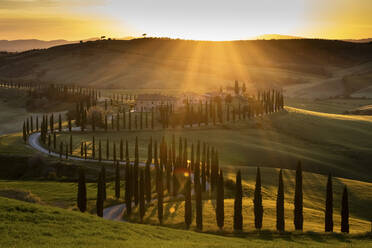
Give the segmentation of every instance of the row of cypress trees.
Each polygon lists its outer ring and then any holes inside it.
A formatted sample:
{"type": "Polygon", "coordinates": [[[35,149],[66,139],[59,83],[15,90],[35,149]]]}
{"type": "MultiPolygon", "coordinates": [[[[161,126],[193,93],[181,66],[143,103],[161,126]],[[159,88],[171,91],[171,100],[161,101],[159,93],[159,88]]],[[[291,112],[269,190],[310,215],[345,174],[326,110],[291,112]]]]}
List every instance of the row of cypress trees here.
{"type": "MultiPolygon", "coordinates": [[[[150,184],[150,192],[146,192],[151,181],[150,175],[146,171],[148,167],[139,170],[139,181],[134,182],[136,166],[138,170],[138,164],[135,159],[134,165],[131,165],[127,156],[127,160],[125,171],[125,198],[127,215],[131,215],[132,205],[136,206],[139,205],[139,215],[142,223],[146,208],[145,200],[149,204],[152,198],[150,184]],[[137,183],[138,189],[135,188],[137,183]]],[[[294,222],[295,230],[303,231],[303,216],[302,167],[300,162],[296,169],[296,175],[294,203],[294,222]]],[[[239,170],[236,175],[233,226],[235,231],[243,231],[243,217],[242,213],[243,201],[243,193],[241,179],[241,173],[239,170]]],[[[254,204],[254,221],[256,229],[261,229],[263,220],[263,210],[261,186],[261,175],[260,168],[257,168],[255,189],[253,202],[254,204]]],[[[282,169],[279,172],[277,197],[276,206],[276,229],[281,232],[285,231],[284,198],[284,187],[282,169]]],[[[221,229],[223,228],[225,219],[224,214],[224,180],[222,170],[219,170],[217,186],[215,191],[216,205],[216,220],[217,226],[221,229]]],[[[333,232],[333,202],[332,177],[329,173],[327,184],[325,207],[325,232],[333,232]]],[[[192,223],[191,168],[188,166],[188,173],[184,190],[185,202],[185,224],[188,229],[192,223]]],[[[162,223],[163,219],[163,173],[159,165],[155,165],[156,175],[156,191],[158,215],[159,222],[162,223]]],[[[196,222],[197,229],[202,230],[203,226],[202,193],[200,181],[198,179],[194,179],[195,192],[196,222]]],[[[103,202],[106,198],[105,173],[104,165],[98,177],[97,198],[97,216],[103,216],[103,202]]],[[[341,232],[349,233],[349,217],[348,196],[347,187],[345,186],[342,197],[341,212],[341,232]]],[[[86,194],[85,177],[83,171],[79,171],[78,202],[78,207],[83,213],[86,209],[86,194]]],[[[115,188],[115,197],[120,198],[120,171],[118,162],[116,167],[115,188]]]]}

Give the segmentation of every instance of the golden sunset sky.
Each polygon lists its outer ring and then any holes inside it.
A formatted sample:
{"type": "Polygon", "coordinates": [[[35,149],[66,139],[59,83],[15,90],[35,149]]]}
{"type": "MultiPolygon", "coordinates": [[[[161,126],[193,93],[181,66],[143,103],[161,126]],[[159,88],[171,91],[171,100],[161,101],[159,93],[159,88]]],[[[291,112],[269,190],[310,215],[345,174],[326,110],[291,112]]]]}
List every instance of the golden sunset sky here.
{"type": "Polygon", "coordinates": [[[134,0],[0,0],[0,39],[28,39],[33,38],[47,40],[58,39],[79,40],[103,35],[119,38],[127,36],[139,36],[145,32],[149,36],[207,40],[224,40],[245,39],[265,34],[277,34],[334,39],[365,38],[372,37],[372,0],[223,0],[134,0]]]}

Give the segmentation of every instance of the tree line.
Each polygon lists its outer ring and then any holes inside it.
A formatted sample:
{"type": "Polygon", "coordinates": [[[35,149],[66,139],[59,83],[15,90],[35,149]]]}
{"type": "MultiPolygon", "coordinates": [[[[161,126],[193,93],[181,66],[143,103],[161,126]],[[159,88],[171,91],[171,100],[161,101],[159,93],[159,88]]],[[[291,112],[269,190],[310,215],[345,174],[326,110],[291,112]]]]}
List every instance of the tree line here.
{"type": "MultiPolygon", "coordinates": [[[[202,194],[209,189],[212,197],[216,199],[215,213],[216,217],[216,225],[222,230],[225,222],[224,208],[225,190],[223,172],[219,167],[217,150],[211,149],[208,157],[208,149],[202,148],[199,141],[195,148],[191,144],[191,153],[189,158],[184,145],[187,140],[181,140],[178,153],[176,149],[174,137],[169,145],[163,139],[158,146],[157,141],[150,140],[148,146],[148,157],[144,168],[139,167],[138,139],[136,139],[134,161],[130,160],[127,144],[125,150],[124,183],[124,198],[126,206],[126,215],[130,216],[134,207],[138,207],[139,217],[142,223],[148,207],[152,201],[156,201],[159,224],[163,223],[164,212],[163,208],[164,200],[164,192],[168,192],[168,196],[175,197],[182,192],[185,201],[184,216],[185,225],[188,229],[193,221],[192,188],[194,188],[195,212],[196,226],[198,230],[203,230],[203,209],[202,194]],[[152,179],[151,168],[152,164],[156,175],[152,179]],[[180,190],[181,179],[184,187],[180,190]]],[[[295,230],[302,231],[304,222],[303,213],[303,190],[302,167],[299,161],[295,175],[295,184],[293,222],[295,230]]],[[[241,171],[236,173],[233,225],[235,231],[243,231],[243,192],[241,171]]],[[[261,181],[261,172],[258,166],[256,176],[256,180],[253,198],[254,223],[257,230],[262,228],[264,208],[262,200],[261,181]]],[[[284,189],[282,170],[280,170],[278,176],[278,185],[276,198],[276,230],[284,233],[286,224],[285,220],[284,189]]],[[[333,200],[332,177],[329,173],[326,188],[324,226],[325,232],[333,232],[333,200]]],[[[103,217],[103,205],[106,198],[106,170],[103,164],[97,180],[97,215],[103,217]]],[[[348,191],[346,185],[342,194],[341,210],[341,232],[349,233],[349,218],[348,191]]],[[[82,169],[79,176],[78,199],[79,208],[83,213],[86,209],[86,194],[84,173],[82,169]]],[[[121,198],[120,180],[121,181],[119,160],[115,163],[115,198],[121,198]]]]}

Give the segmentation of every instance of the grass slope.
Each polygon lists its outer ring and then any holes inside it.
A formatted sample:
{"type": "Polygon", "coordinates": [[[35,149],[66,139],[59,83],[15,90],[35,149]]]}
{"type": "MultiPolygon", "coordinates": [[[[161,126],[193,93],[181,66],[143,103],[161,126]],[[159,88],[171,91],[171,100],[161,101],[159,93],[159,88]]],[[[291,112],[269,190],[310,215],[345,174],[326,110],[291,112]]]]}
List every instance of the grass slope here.
{"type": "Polygon", "coordinates": [[[338,247],[342,246],[363,247],[370,247],[372,240],[368,235],[358,235],[360,236],[334,234],[330,235],[322,235],[314,233],[287,234],[279,235],[275,233],[267,233],[242,235],[238,237],[226,237],[180,230],[171,229],[163,227],[106,221],[94,216],[51,207],[47,207],[4,198],[0,198],[0,247],[122,247],[189,247],[193,246],[204,247],[320,247],[338,247]]]}
{"type": "MultiPolygon", "coordinates": [[[[348,116],[320,114],[308,111],[302,111],[287,107],[287,111],[270,115],[250,121],[242,121],[217,127],[205,128],[134,131],[130,132],[126,131],[119,133],[115,132],[75,133],[73,137],[74,143],[75,155],[80,155],[80,141],[87,141],[89,145],[94,134],[97,142],[100,138],[103,142],[102,146],[104,158],[106,153],[106,140],[115,141],[117,145],[117,155],[120,138],[128,139],[132,149],[136,135],[139,139],[141,160],[145,160],[147,155],[147,146],[150,136],[159,141],[163,136],[170,139],[172,135],[187,137],[189,144],[198,140],[214,145],[220,152],[221,165],[230,165],[253,166],[261,165],[266,167],[285,168],[294,168],[298,160],[302,160],[305,170],[320,173],[333,172],[336,176],[368,181],[372,182],[372,176],[369,170],[370,158],[372,154],[370,148],[372,144],[372,134],[371,123],[360,119],[348,116]]],[[[69,142],[69,133],[58,135],[61,141],[69,142]]],[[[130,154],[134,155],[133,148],[130,154]]],[[[111,144],[111,157],[112,155],[112,142],[111,144]]]]}

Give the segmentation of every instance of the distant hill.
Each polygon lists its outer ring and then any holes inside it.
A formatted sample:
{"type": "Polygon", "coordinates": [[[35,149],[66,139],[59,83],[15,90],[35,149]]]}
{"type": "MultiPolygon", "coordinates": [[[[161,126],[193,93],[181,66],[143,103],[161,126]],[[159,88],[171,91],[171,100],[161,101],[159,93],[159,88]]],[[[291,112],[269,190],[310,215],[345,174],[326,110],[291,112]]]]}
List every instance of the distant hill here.
{"type": "MultiPolygon", "coordinates": [[[[46,49],[55,46],[63,45],[68,44],[78,43],[81,41],[70,41],[62,39],[56,40],[52,40],[48,41],[35,39],[26,39],[22,40],[0,40],[0,51],[11,52],[21,52],[34,49],[46,49]]],[[[95,38],[91,38],[83,40],[84,42],[89,41],[93,41],[101,39],[97,37],[93,37],[95,38]]],[[[119,40],[127,40],[135,38],[133,37],[129,36],[127,37],[119,38],[119,40]]]]}
{"type": "Polygon", "coordinates": [[[275,39],[273,40],[278,39],[276,40],[281,39],[304,39],[303,37],[295,36],[286,35],[274,34],[263,34],[265,35],[261,35],[253,38],[251,39],[262,40],[270,40],[275,39]]]}
{"type": "Polygon", "coordinates": [[[55,46],[73,43],[77,43],[76,42],[64,40],[63,39],[59,40],[44,41],[42,40],[32,39],[29,39],[25,40],[0,40],[0,51],[13,52],[20,52],[33,49],[42,49],[49,48],[55,46]]]}
{"type": "Polygon", "coordinates": [[[217,87],[231,85],[234,80],[245,81],[250,89],[265,87],[278,87],[315,82],[325,78],[332,77],[334,69],[343,69],[372,61],[372,44],[366,43],[353,43],[341,41],[302,39],[280,40],[256,40],[220,42],[148,38],[144,39],[92,41],[82,43],[61,45],[44,50],[38,50],[12,54],[0,54],[0,79],[27,80],[35,80],[52,83],[74,83],[86,86],[92,86],[104,88],[113,88],[180,89],[190,90],[205,89],[209,90],[217,87]]]}
{"type": "Polygon", "coordinates": [[[349,39],[343,40],[348,42],[363,43],[367,43],[372,42],[372,38],[368,38],[364,39],[349,39]]]}

